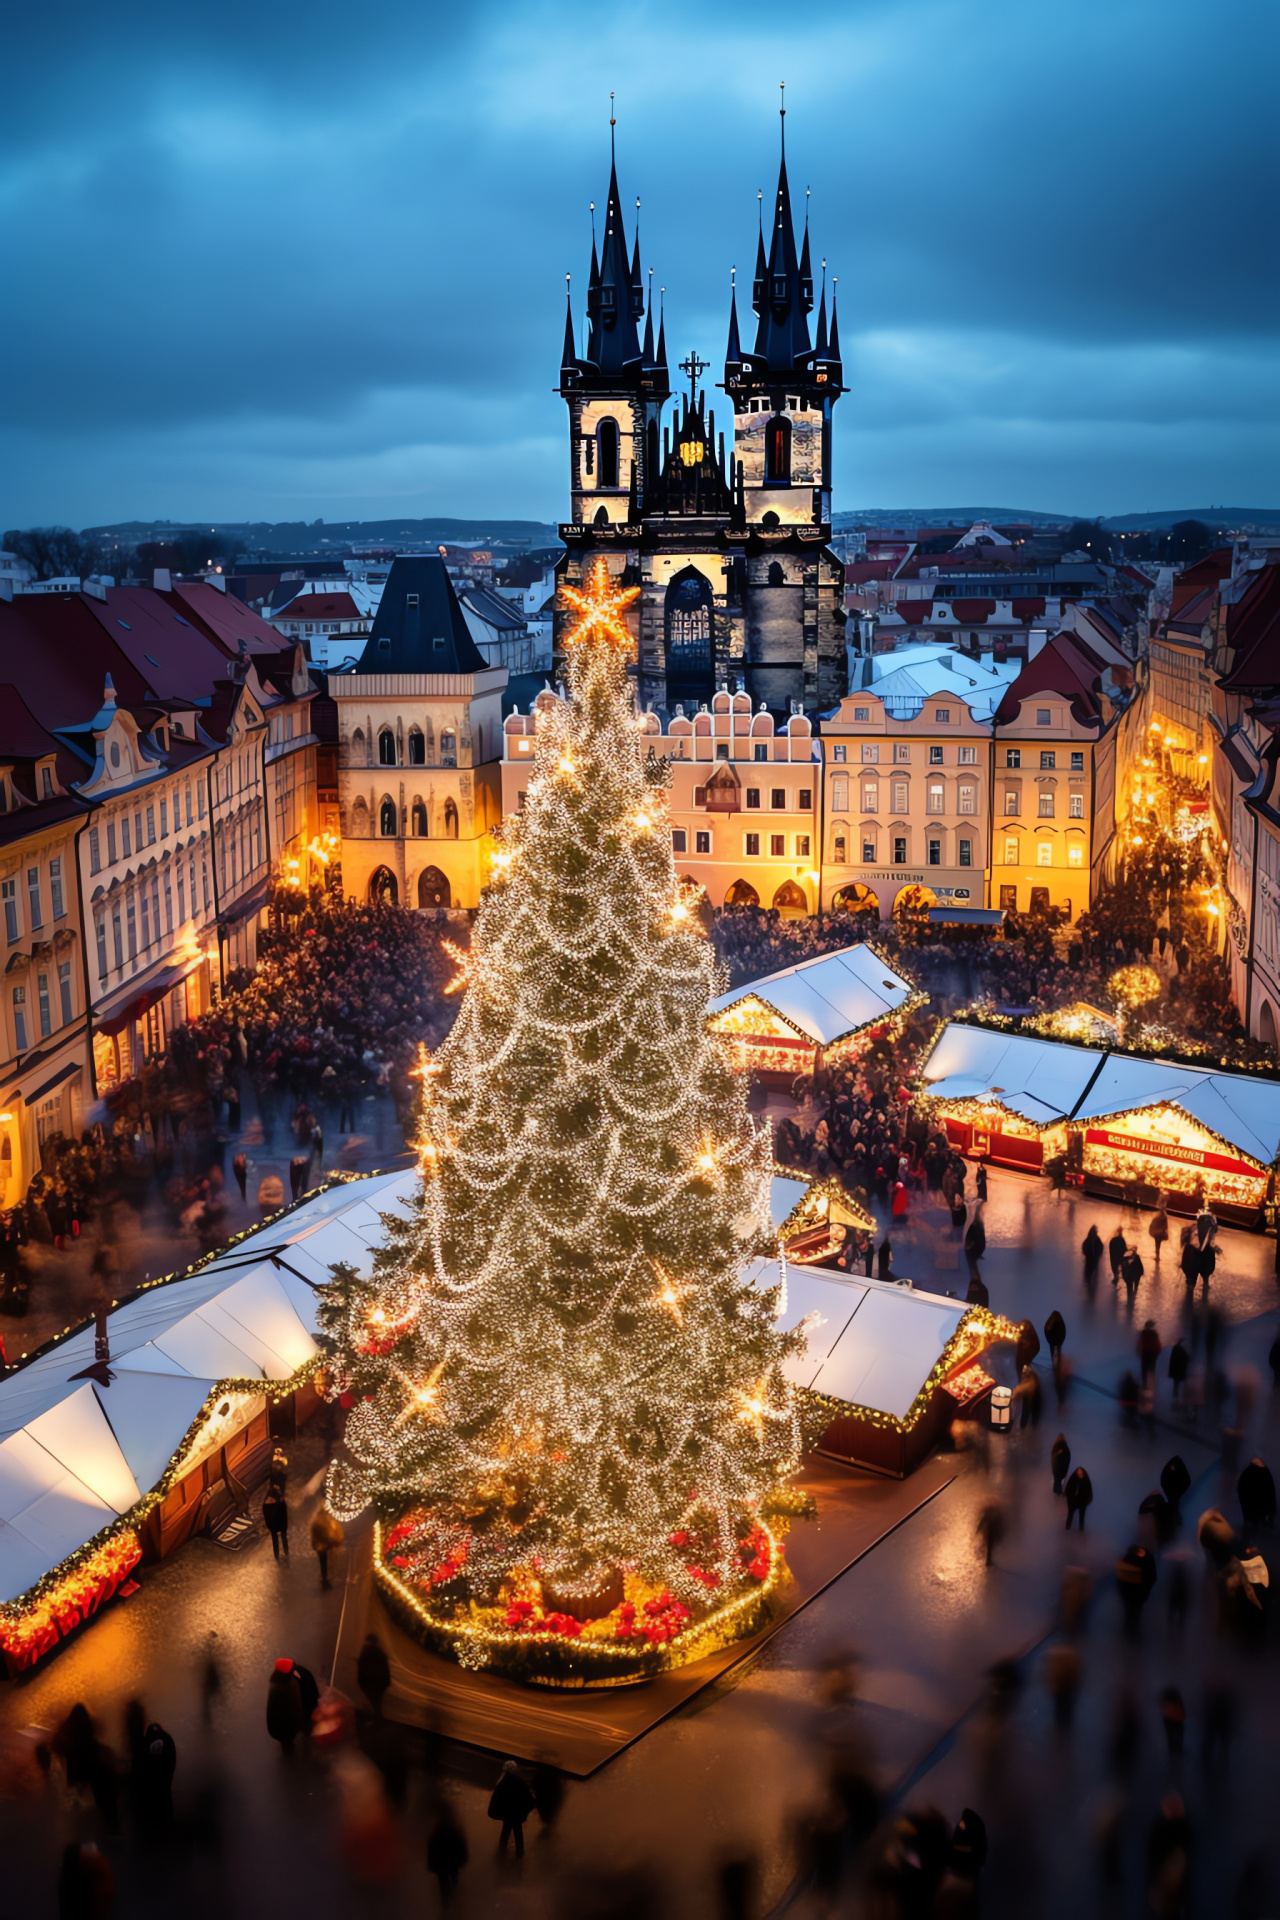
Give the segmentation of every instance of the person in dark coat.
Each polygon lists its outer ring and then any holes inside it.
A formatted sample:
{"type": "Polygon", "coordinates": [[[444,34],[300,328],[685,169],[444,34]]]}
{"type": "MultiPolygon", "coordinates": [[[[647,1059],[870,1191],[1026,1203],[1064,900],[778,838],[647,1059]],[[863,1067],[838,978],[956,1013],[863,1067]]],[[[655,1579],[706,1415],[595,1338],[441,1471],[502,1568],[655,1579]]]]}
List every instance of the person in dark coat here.
{"type": "Polygon", "coordinates": [[[1174,1521],[1181,1521],[1181,1503],[1191,1485],[1191,1476],[1181,1456],[1173,1455],[1161,1470],[1160,1485],[1169,1504],[1174,1521]]]}
{"type": "Polygon", "coordinates": [[[1147,1320],[1139,1334],[1136,1349],[1140,1363],[1143,1384],[1154,1375],[1162,1348],[1158,1332],[1153,1320],[1147,1320]]]}
{"type": "Polygon", "coordinates": [[[1176,1401],[1180,1399],[1189,1370],[1190,1357],[1180,1336],[1169,1352],[1168,1369],[1172,1390],[1172,1398],[1176,1401]]]}
{"type": "Polygon", "coordinates": [[[58,1920],[102,1920],[114,1907],[116,1882],[113,1869],[96,1844],[69,1842],[63,1848],[57,1888],[58,1920]]]}
{"type": "Polygon", "coordinates": [[[1156,1580],[1156,1561],[1150,1549],[1140,1545],[1132,1545],[1116,1563],[1116,1577],[1123,1609],[1126,1629],[1131,1634],[1137,1634],[1142,1612],[1156,1580]]]}
{"type": "Polygon", "coordinates": [[[1238,1477],[1237,1490],[1245,1529],[1250,1531],[1273,1521],[1276,1509],[1276,1489],[1272,1473],[1260,1457],[1254,1456],[1238,1477]]]}
{"type": "Polygon", "coordinates": [[[453,1905],[461,1869],[467,1864],[469,1852],[465,1833],[447,1807],[442,1807],[428,1840],[426,1857],[428,1870],[439,1882],[441,1907],[446,1910],[453,1905]]]}
{"type": "Polygon", "coordinates": [[[502,1823],[498,1846],[499,1853],[504,1852],[508,1838],[514,1835],[516,1857],[522,1857],[524,1851],[523,1826],[535,1806],[533,1793],[519,1772],[515,1760],[506,1760],[489,1802],[488,1818],[502,1823]]]}
{"type": "Polygon", "coordinates": [[[986,1238],[985,1229],[980,1217],[976,1216],[965,1233],[964,1250],[971,1277],[978,1273],[978,1264],[986,1251],[986,1238]]]}
{"type": "Polygon", "coordinates": [[[284,1753],[290,1755],[303,1724],[302,1692],[291,1659],[281,1658],[276,1661],[269,1680],[266,1712],[267,1730],[270,1737],[279,1743],[284,1753]]]}
{"type": "Polygon", "coordinates": [[[1084,1263],[1085,1282],[1092,1283],[1095,1279],[1104,1249],[1102,1241],[1095,1224],[1091,1224],[1081,1247],[1084,1263]]]}
{"type": "Polygon", "coordinates": [[[976,1187],[977,1197],[979,1201],[985,1202],[988,1197],[988,1175],[985,1163],[980,1163],[977,1169],[976,1178],[976,1187]]]}
{"type": "Polygon", "coordinates": [[[356,1675],[359,1687],[369,1700],[376,1715],[381,1713],[383,1700],[391,1684],[391,1673],[388,1658],[376,1634],[371,1632],[366,1637],[358,1657],[356,1675]]]}
{"type": "Polygon", "coordinates": [[[1108,1244],[1108,1249],[1113,1285],[1119,1280],[1121,1272],[1121,1264],[1128,1247],[1121,1226],[1118,1225],[1108,1244]]]}
{"type": "Polygon", "coordinates": [[[886,1282],[891,1278],[892,1252],[890,1239],[886,1236],[879,1248],[877,1258],[877,1276],[880,1281],[886,1282]]]}
{"type": "Polygon", "coordinates": [[[1084,1532],[1086,1508],[1092,1503],[1093,1495],[1090,1477],[1082,1467],[1077,1466],[1066,1481],[1064,1490],[1067,1504],[1067,1515],[1066,1526],[1068,1531],[1078,1513],[1080,1521],[1080,1531],[1084,1532]]]}
{"type": "Polygon", "coordinates": [[[290,1663],[293,1676],[298,1683],[301,1703],[303,1731],[309,1734],[312,1724],[313,1717],[319,1702],[319,1686],[313,1674],[304,1666],[295,1660],[290,1663]]]}
{"type": "Polygon", "coordinates": [[[288,1506],[283,1494],[276,1487],[270,1487],[263,1501],[262,1512],[264,1522],[271,1534],[274,1558],[278,1561],[281,1556],[281,1543],[285,1558],[289,1558],[288,1531],[288,1506]]]}
{"type": "Polygon", "coordinates": [[[247,1156],[242,1150],[234,1156],[232,1165],[235,1179],[241,1193],[242,1201],[247,1198],[247,1156]]]}
{"type": "Polygon", "coordinates": [[[875,1248],[873,1234],[866,1233],[861,1236],[862,1243],[861,1248],[865,1277],[872,1277],[875,1248]]]}
{"type": "Polygon", "coordinates": [[[966,1303],[970,1305],[989,1306],[989,1291],[978,1272],[975,1268],[971,1273],[966,1295],[966,1303]]]}
{"type": "Polygon", "coordinates": [[[1040,1350],[1040,1341],[1030,1321],[1024,1319],[1018,1326],[1015,1354],[1015,1365],[1020,1376],[1033,1362],[1040,1350]]]}
{"type": "Polygon", "coordinates": [[[1193,1235],[1183,1244],[1179,1262],[1187,1287],[1194,1288],[1200,1276],[1200,1265],[1199,1261],[1200,1249],[1193,1235]]]}
{"type": "Polygon", "coordinates": [[[176,1769],[176,1745],[171,1735],[157,1722],[152,1722],[145,1727],[137,1760],[138,1775],[135,1786],[140,1823],[153,1836],[161,1836],[171,1828],[173,1819],[172,1785],[176,1769]]]}
{"type": "Polygon", "coordinates": [[[1060,1433],[1054,1441],[1050,1454],[1050,1461],[1053,1477],[1053,1493],[1058,1496],[1063,1490],[1063,1482],[1070,1468],[1071,1452],[1064,1435],[1060,1433]]]}
{"type": "Polygon", "coordinates": [[[1061,1313],[1055,1309],[1048,1317],[1044,1325],[1044,1333],[1049,1353],[1051,1364],[1057,1359],[1065,1342],[1066,1327],[1061,1313]]]}
{"type": "Polygon", "coordinates": [[[1121,1263],[1121,1276],[1131,1301],[1145,1270],[1143,1263],[1135,1247],[1126,1251],[1121,1263]]]}
{"type": "Polygon", "coordinates": [[[1208,1285],[1216,1270],[1217,1258],[1217,1249],[1214,1242],[1210,1241],[1199,1248],[1197,1258],[1198,1276],[1205,1286],[1207,1293],[1208,1285]]]}
{"type": "Polygon", "coordinates": [[[535,1765],[532,1786],[534,1799],[541,1824],[545,1829],[553,1826],[561,1811],[565,1794],[564,1777],[558,1769],[545,1760],[535,1765]]]}
{"type": "Polygon", "coordinates": [[[977,1813],[966,1807],[952,1832],[949,1861],[951,1870],[966,1879],[976,1883],[986,1862],[988,1846],[985,1824],[977,1813]]]}

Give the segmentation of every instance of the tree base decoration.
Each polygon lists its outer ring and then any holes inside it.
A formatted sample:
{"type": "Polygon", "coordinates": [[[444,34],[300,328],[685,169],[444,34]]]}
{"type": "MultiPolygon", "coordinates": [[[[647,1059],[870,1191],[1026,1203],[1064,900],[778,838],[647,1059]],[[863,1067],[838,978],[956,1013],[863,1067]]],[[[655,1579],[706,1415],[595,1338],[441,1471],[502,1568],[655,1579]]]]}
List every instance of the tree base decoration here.
{"type": "Polygon", "coordinates": [[[402,1627],[428,1649],[456,1661],[464,1669],[558,1689],[594,1689],[639,1684],[713,1654],[760,1631],[772,1617],[774,1596],[789,1577],[781,1539],[761,1521],[741,1545],[745,1564],[741,1586],[728,1596],[709,1589],[706,1605],[686,1605],[631,1573],[619,1575],[623,1596],[610,1611],[585,1620],[545,1606],[542,1586],[531,1574],[511,1581],[512,1599],[491,1607],[451,1600],[433,1589],[430,1573],[421,1582],[413,1577],[405,1532],[416,1528],[411,1516],[389,1529],[374,1524],[374,1578],[384,1605],[402,1627]]]}

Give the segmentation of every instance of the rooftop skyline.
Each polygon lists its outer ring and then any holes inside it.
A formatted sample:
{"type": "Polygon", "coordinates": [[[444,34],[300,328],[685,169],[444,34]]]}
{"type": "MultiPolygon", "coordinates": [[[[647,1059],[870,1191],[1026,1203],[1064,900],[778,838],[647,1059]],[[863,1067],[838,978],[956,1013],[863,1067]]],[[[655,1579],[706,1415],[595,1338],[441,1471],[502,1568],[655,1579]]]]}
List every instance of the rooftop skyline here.
{"type": "Polygon", "coordinates": [[[0,523],[91,523],[149,516],[275,519],[483,513],[556,520],[568,512],[564,412],[555,393],[569,271],[580,342],[592,245],[588,201],[603,210],[609,175],[609,91],[616,91],[618,182],[629,244],[639,195],[642,260],[664,295],[670,361],[695,350],[722,378],[732,267],[748,287],[756,250],[758,188],[771,202],[778,162],[778,82],[786,80],[788,168],[798,227],[810,199],[814,276],[838,277],[846,399],[835,424],[835,509],[894,499],[1008,497],[1045,511],[1127,513],[1178,499],[1272,499],[1276,426],[1275,159],[1265,134],[1275,18],[1251,0],[1219,9],[1211,37],[1190,1],[1156,10],[1142,0],[1075,8],[1068,26],[997,3],[977,16],[908,0],[893,6],[818,7],[801,32],[766,7],[704,5],[692,19],[652,0],[582,22],[540,6],[449,13],[384,4],[352,25],[336,8],[242,7],[177,22],[148,3],[110,24],[77,1],[14,25],[9,52],[16,83],[0,141],[5,213],[7,402],[0,431],[0,523]]]}

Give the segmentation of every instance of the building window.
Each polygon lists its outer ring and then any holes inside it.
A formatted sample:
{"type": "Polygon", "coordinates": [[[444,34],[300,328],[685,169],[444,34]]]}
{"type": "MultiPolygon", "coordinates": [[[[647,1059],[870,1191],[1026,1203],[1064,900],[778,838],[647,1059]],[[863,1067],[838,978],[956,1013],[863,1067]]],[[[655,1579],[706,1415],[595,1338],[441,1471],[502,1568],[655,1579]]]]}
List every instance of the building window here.
{"type": "Polygon", "coordinates": [[[972,866],[972,841],[968,838],[960,838],[958,842],[958,863],[960,867],[965,868],[972,866]]]}
{"type": "Polygon", "coordinates": [[[1019,853],[1020,843],[1017,837],[1007,836],[1004,841],[1004,865],[1019,865],[1019,853]]]}
{"type": "Polygon", "coordinates": [[[787,803],[786,789],[771,789],[771,809],[776,810],[785,810],[787,803]]]}
{"type": "Polygon", "coordinates": [[[1083,751],[1072,751],[1070,758],[1070,766],[1072,771],[1084,772],[1084,755],[1083,751]]]}
{"type": "Polygon", "coordinates": [[[710,856],[712,850],[712,837],[710,831],[696,831],[695,836],[695,850],[697,854],[710,856]]]}
{"type": "Polygon", "coordinates": [[[784,416],[774,416],[767,425],[765,442],[766,456],[765,484],[788,484],[790,477],[791,444],[792,432],[790,423],[784,416]]]}
{"type": "MultiPolygon", "coordinates": [[[[756,788],[747,788],[745,794],[747,809],[760,809],[760,790],[756,788]]],[[[705,795],[705,789],[700,789],[701,792],[705,795]]]]}
{"type": "Polygon", "coordinates": [[[396,805],[392,799],[388,798],[383,801],[380,811],[380,831],[383,837],[396,837],[398,825],[396,805]]]}
{"type": "Polygon", "coordinates": [[[909,744],[895,743],[893,756],[895,764],[910,764],[911,752],[909,744]]]}
{"type": "Polygon", "coordinates": [[[42,785],[42,797],[47,798],[53,798],[52,776],[50,768],[46,766],[41,769],[42,785]]]}
{"type": "Polygon", "coordinates": [[[893,865],[905,865],[907,858],[907,842],[905,837],[896,837],[893,842],[893,865]]]}
{"type": "Polygon", "coordinates": [[[951,710],[948,708],[940,708],[935,710],[935,724],[950,724],[951,720],[951,710]]]}
{"type": "Polygon", "coordinates": [[[127,895],[126,910],[127,940],[128,957],[131,961],[136,959],[138,951],[136,905],[134,893],[131,889],[127,895]]]}
{"type": "Polygon", "coordinates": [[[773,833],[770,837],[770,858],[785,858],[785,835],[773,833]]]}
{"type": "Polygon", "coordinates": [[[1053,818],[1055,814],[1055,797],[1052,790],[1042,790],[1038,796],[1038,817],[1045,818],[1053,818]]]}
{"type": "Polygon", "coordinates": [[[864,839],[862,845],[862,859],[865,864],[874,864],[876,859],[875,841],[864,839]]]}
{"type": "Polygon", "coordinates": [[[1052,750],[1041,750],[1040,755],[1040,770],[1054,770],[1056,766],[1056,753],[1052,750]]]}
{"type": "Polygon", "coordinates": [[[1005,763],[1007,768],[1020,768],[1021,764],[1020,748],[1010,748],[1006,750],[1006,759],[1005,763]]]}
{"type": "Polygon", "coordinates": [[[37,988],[39,1027],[41,1038],[48,1038],[52,1031],[51,1008],[48,973],[40,972],[37,977],[37,988]]]}
{"type": "Polygon", "coordinates": [[[105,923],[103,917],[99,916],[95,920],[95,929],[98,971],[100,979],[105,979],[108,972],[108,962],[105,923]]]}
{"type": "Polygon", "coordinates": [[[847,748],[845,744],[835,744],[833,748],[833,759],[836,764],[845,764],[847,760],[847,748]]]}
{"type": "Polygon", "coordinates": [[[3,882],[1,891],[3,896],[6,935],[7,941],[11,944],[19,939],[19,923],[15,880],[11,879],[3,882]]]}
{"type": "Polygon", "coordinates": [[[1002,910],[1008,912],[1017,912],[1017,886],[1002,885],[999,890],[999,905],[1002,910]]]}
{"type": "Polygon", "coordinates": [[[25,1001],[25,988],[17,985],[12,993],[13,1019],[16,1051],[20,1053],[25,1052],[28,1046],[25,1001]]]}
{"type": "Polygon", "coordinates": [[[1083,847],[1078,844],[1068,845],[1068,866],[1073,867],[1080,867],[1083,863],[1083,847]]]}
{"type": "Polygon", "coordinates": [[[753,758],[755,762],[767,762],[768,758],[768,742],[756,742],[753,748],[753,758]]]}
{"type": "Polygon", "coordinates": [[[109,865],[114,865],[117,857],[116,827],[114,823],[109,823],[107,829],[107,856],[109,865]]]}
{"type": "Polygon", "coordinates": [[[861,758],[864,763],[871,763],[878,764],[880,756],[879,744],[875,743],[864,743],[861,748],[861,758]]]}
{"type": "Polygon", "coordinates": [[[728,761],[730,757],[730,749],[728,743],[717,743],[716,750],[716,759],[719,761],[728,761]]]}
{"type": "Polygon", "coordinates": [[[939,745],[931,745],[928,751],[929,765],[942,765],[944,761],[944,753],[943,748],[939,745]]]}
{"type": "Polygon", "coordinates": [[[869,708],[865,707],[855,707],[854,714],[854,719],[855,723],[869,723],[869,708]]]}
{"type": "Polygon", "coordinates": [[[456,733],[451,729],[446,729],[441,733],[440,744],[441,766],[449,768],[457,767],[457,744],[456,733]]]}
{"type": "Polygon", "coordinates": [[[878,781],[863,781],[862,786],[862,811],[874,813],[878,810],[878,781]]]}
{"type": "Polygon", "coordinates": [[[1018,789],[1006,789],[1004,810],[1006,815],[1015,816],[1020,814],[1020,793],[1018,789]]]}
{"type": "Polygon", "coordinates": [[[678,828],[672,830],[672,847],[674,853],[682,854],[687,852],[687,830],[678,828]]]}
{"type": "MultiPolygon", "coordinates": [[[[147,807],[147,845],[153,848],[156,842],[156,811],[154,807],[147,807]]],[[[142,835],[140,831],[137,838],[140,846],[142,841],[142,835]]]]}
{"type": "Polygon", "coordinates": [[[607,415],[600,423],[597,432],[599,456],[599,481],[602,488],[616,488],[619,484],[620,458],[620,433],[617,421],[607,415]]]}
{"type": "Polygon", "coordinates": [[[1037,709],[1037,717],[1036,722],[1037,726],[1050,726],[1052,723],[1052,714],[1050,709],[1037,709]]]}
{"type": "Polygon", "coordinates": [[[185,809],[186,825],[190,828],[193,824],[193,817],[191,788],[188,786],[185,790],[185,809]]]}
{"type": "Polygon", "coordinates": [[[796,859],[807,859],[811,857],[810,852],[811,840],[808,834],[796,835],[795,848],[796,859]]]}
{"type": "Polygon", "coordinates": [[[33,931],[38,929],[43,925],[40,892],[40,879],[38,867],[27,871],[27,881],[29,902],[30,926],[33,931]]]}
{"type": "Polygon", "coordinates": [[[939,814],[945,812],[945,797],[943,783],[930,782],[927,791],[926,813],[939,814]]]}
{"type": "Polygon", "coordinates": [[[130,857],[131,851],[130,824],[127,814],[121,818],[122,853],[125,858],[130,857]]]}
{"type": "Polygon", "coordinates": [[[1082,793],[1072,793],[1069,797],[1069,817],[1076,819],[1084,819],[1084,797],[1082,793]]]}
{"type": "Polygon", "coordinates": [[[941,866],[941,839],[930,838],[927,843],[927,864],[934,866],[941,866]]]}
{"type": "Polygon", "coordinates": [[[976,787],[968,783],[962,783],[958,789],[958,813],[963,814],[975,814],[977,810],[976,787]]]}
{"type": "Polygon", "coordinates": [[[807,788],[799,788],[797,796],[797,810],[804,811],[812,810],[812,790],[807,788]]]}
{"type": "Polygon", "coordinates": [[[833,810],[838,813],[845,813],[848,809],[848,780],[846,776],[835,776],[831,784],[831,802],[833,810]]]}
{"type": "Polygon", "coordinates": [[[760,848],[760,835],[756,833],[748,833],[745,837],[745,851],[748,856],[758,856],[760,848]]]}
{"type": "Polygon", "coordinates": [[[1047,912],[1050,905],[1050,896],[1048,887],[1032,887],[1030,895],[1030,909],[1033,914],[1037,912],[1047,912]]]}
{"type": "Polygon", "coordinates": [[[384,728],[379,734],[378,744],[379,754],[379,761],[381,765],[392,766],[396,765],[396,746],[394,734],[389,728],[384,728]]]}
{"type": "Polygon", "coordinates": [[[963,746],[959,747],[958,756],[959,764],[966,765],[976,765],[977,759],[977,746],[963,746]]]}
{"type": "Polygon", "coordinates": [[[99,829],[91,828],[89,835],[89,848],[91,873],[98,873],[101,867],[99,829]]]}
{"type": "Polygon", "coordinates": [[[421,730],[415,727],[410,729],[409,738],[409,765],[425,766],[425,738],[421,730]]]}
{"type": "Polygon", "coordinates": [[[1043,867],[1052,865],[1052,843],[1040,841],[1037,845],[1037,866],[1043,867]]]}
{"type": "Polygon", "coordinates": [[[893,811],[899,815],[906,813],[909,809],[909,783],[905,781],[894,781],[893,786],[893,811]]]}
{"type": "Polygon", "coordinates": [[[159,803],[160,813],[160,828],[162,840],[168,836],[168,805],[167,798],[161,798],[159,803]]]}

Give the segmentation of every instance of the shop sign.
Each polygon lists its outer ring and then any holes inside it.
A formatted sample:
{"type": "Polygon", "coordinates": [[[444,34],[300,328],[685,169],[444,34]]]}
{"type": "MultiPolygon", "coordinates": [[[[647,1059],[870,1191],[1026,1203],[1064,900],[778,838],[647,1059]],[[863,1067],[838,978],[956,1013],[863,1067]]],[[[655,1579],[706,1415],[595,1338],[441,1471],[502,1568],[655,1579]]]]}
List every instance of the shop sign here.
{"type": "Polygon", "coordinates": [[[1141,1136],[1098,1128],[1088,1128],[1085,1134],[1086,1144],[1104,1147],[1118,1151],[1175,1161],[1183,1164],[1254,1179],[1261,1178],[1263,1170],[1254,1162],[1211,1151],[1182,1146],[1141,1136]]]}

